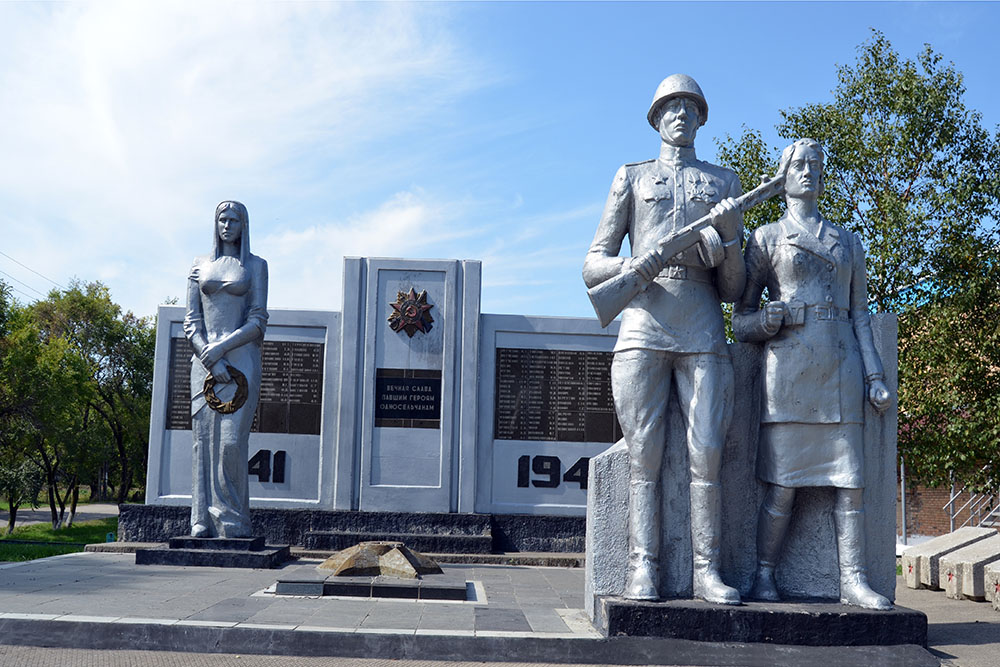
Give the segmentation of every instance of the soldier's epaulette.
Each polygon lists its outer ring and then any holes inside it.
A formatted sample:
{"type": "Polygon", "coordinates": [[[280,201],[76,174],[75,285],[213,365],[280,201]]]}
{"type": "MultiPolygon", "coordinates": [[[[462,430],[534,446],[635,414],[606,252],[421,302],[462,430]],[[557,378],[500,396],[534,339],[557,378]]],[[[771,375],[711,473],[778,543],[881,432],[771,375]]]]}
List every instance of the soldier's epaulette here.
{"type": "Polygon", "coordinates": [[[651,163],[657,160],[654,158],[643,161],[631,163],[627,163],[623,166],[628,167],[633,167],[651,163]]]}

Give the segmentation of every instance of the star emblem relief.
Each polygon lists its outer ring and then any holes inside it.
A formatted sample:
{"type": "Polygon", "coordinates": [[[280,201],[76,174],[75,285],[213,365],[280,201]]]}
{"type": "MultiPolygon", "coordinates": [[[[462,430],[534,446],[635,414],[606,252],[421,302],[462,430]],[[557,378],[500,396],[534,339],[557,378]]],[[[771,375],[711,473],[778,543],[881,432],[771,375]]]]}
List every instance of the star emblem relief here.
{"type": "Polygon", "coordinates": [[[396,332],[405,331],[410,338],[418,331],[425,334],[432,329],[433,319],[429,312],[433,305],[427,303],[427,293],[425,289],[418,294],[412,286],[408,292],[399,291],[397,295],[397,302],[390,304],[393,310],[388,317],[388,322],[391,329],[396,332]]]}

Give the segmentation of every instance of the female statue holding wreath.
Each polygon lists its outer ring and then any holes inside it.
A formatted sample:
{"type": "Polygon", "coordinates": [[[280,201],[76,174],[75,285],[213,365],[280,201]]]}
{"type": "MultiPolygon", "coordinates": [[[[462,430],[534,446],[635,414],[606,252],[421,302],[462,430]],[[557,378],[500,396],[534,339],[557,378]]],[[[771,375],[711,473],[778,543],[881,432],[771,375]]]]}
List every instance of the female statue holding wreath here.
{"type": "Polygon", "coordinates": [[[268,275],[266,261],[250,253],[248,212],[244,205],[235,201],[223,201],[216,209],[212,253],[195,259],[188,281],[187,304],[184,331],[194,351],[191,375],[192,449],[192,537],[246,537],[251,535],[248,469],[248,441],[260,394],[261,368],[261,346],[268,317],[266,309],[268,275]]]}

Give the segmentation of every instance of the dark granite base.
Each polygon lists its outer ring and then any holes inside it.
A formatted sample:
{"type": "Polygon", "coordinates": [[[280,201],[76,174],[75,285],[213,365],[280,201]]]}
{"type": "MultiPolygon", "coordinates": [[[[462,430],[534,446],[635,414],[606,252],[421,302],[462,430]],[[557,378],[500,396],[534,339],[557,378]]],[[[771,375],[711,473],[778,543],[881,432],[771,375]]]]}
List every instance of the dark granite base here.
{"type": "Polygon", "coordinates": [[[213,538],[182,536],[169,538],[168,545],[170,549],[220,550],[247,551],[259,551],[265,548],[265,538],[260,536],[245,538],[213,538]]]}
{"type": "Polygon", "coordinates": [[[135,553],[137,565],[164,565],[270,569],[278,567],[291,558],[289,546],[266,546],[263,536],[244,538],[197,538],[188,536],[170,537],[167,548],[138,549],[135,553]]]}
{"type": "Polygon", "coordinates": [[[656,637],[716,642],[765,643],[811,646],[882,646],[908,644],[927,646],[927,618],[924,613],[899,606],[890,611],[874,611],[843,605],[830,601],[749,602],[739,606],[716,605],[697,600],[670,600],[654,602],[634,601],[616,597],[601,597],[596,604],[594,625],[606,636],[656,637]]]}
{"type": "Polygon", "coordinates": [[[422,579],[404,579],[382,576],[353,577],[333,576],[326,577],[305,575],[301,573],[278,579],[274,589],[277,595],[341,596],[422,600],[442,600],[463,601],[467,600],[467,584],[463,581],[448,578],[440,579],[441,575],[431,575],[422,579]]]}
{"type": "Polygon", "coordinates": [[[492,553],[493,540],[491,535],[412,534],[396,533],[335,532],[309,532],[304,535],[304,548],[310,550],[340,551],[366,541],[400,541],[413,550],[423,553],[442,553],[487,554],[492,553]]]}
{"type": "MultiPolygon", "coordinates": [[[[337,510],[310,510],[264,509],[251,509],[252,533],[263,536],[269,544],[305,545],[306,534],[322,532],[391,535],[407,543],[406,535],[430,535],[472,539],[478,550],[489,538],[492,553],[533,552],[583,553],[585,538],[585,518],[560,516],[466,514],[454,513],[372,512],[337,510]]],[[[119,538],[126,542],[162,542],[190,531],[190,508],[181,506],[123,504],[119,506],[119,538]]],[[[413,547],[420,551],[436,553],[436,549],[413,547]]],[[[445,553],[471,553],[452,551],[450,546],[445,553]]]]}

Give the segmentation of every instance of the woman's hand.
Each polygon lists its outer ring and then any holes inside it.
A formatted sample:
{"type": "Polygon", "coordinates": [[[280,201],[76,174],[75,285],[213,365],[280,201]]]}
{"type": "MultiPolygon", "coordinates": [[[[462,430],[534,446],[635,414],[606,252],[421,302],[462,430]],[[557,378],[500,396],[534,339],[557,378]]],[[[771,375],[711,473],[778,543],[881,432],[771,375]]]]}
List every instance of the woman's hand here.
{"type": "Polygon", "coordinates": [[[891,400],[891,396],[889,391],[883,380],[879,379],[875,379],[870,382],[868,393],[868,400],[875,410],[880,414],[884,413],[889,406],[891,400]]]}
{"type": "Polygon", "coordinates": [[[786,304],[782,301],[770,301],[764,308],[763,313],[765,329],[773,335],[779,330],[783,322],[788,311],[786,304]]]}
{"type": "Polygon", "coordinates": [[[217,342],[207,344],[203,349],[199,357],[206,369],[212,369],[222,358],[225,353],[225,349],[217,342]]]}
{"type": "Polygon", "coordinates": [[[223,361],[218,361],[212,366],[210,371],[213,378],[219,383],[229,383],[231,380],[231,376],[228,370],[227,364],[223,361]]]}

